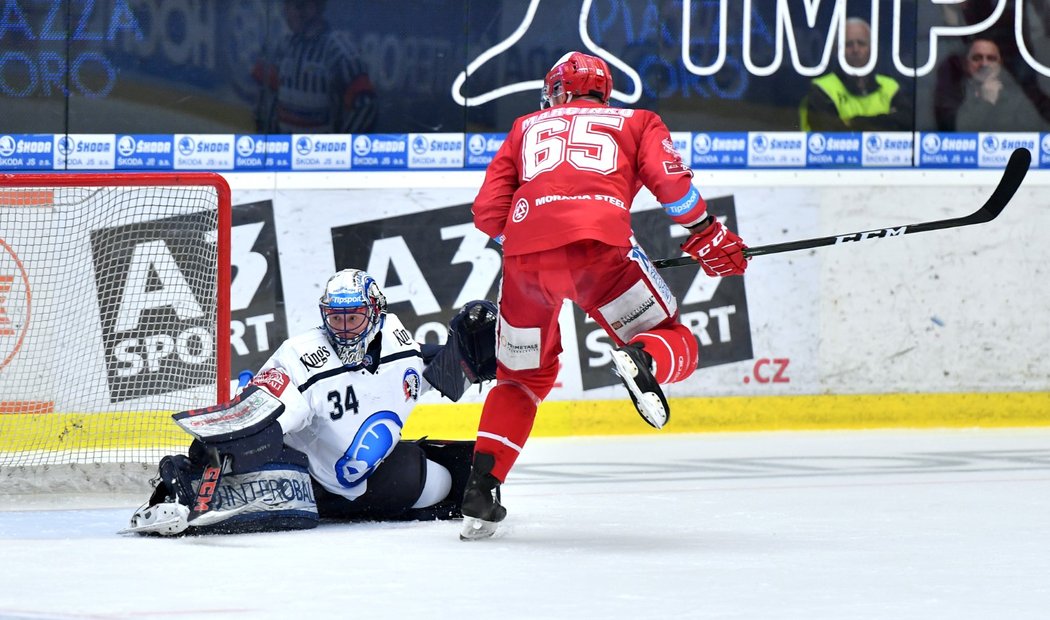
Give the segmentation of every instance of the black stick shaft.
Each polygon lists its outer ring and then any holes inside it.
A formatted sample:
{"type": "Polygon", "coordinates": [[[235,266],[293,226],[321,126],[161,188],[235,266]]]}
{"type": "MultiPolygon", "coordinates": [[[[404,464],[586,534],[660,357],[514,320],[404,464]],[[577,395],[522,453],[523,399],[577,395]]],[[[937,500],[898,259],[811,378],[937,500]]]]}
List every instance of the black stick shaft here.
{"type": "MultiPolygon", "coordinates": [[[[746,248],[743,253],[747,258],[751,257],[875,239],[879,239],[935,230],[965,226],[988,222],[996,218],[1006,206],[1019,187],[1028,171],[1031,161],[1031,154],[1027,149],[1019,148],[1012,153],[999,183],[993,193],[982,207],[970,215],[962,217],[823,237],[746,248]]],[[[653,261],[653,265],[658,268],[664,268],[689,265],[695,265],[696,261],[690,255],[674,258],[658,259],[653,261]]]]}

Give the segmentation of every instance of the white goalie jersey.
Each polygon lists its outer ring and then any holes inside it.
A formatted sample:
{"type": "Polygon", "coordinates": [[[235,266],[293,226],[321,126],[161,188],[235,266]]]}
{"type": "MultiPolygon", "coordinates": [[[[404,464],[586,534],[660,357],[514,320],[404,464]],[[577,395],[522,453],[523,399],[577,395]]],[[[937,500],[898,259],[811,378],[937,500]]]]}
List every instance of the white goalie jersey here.
{"type": "Polygon", "coordinates": [[[367,478],[394,448],[401,437],[401,431],[422,392],[430,388],[423,378],[424,365],[419,346],[394,314],[388,313],[379,337],[369,349],[362,367],[350,369],[339,360],[323,328],[319,327],[288,339],[261,368],[251,383],[265,388],[284,403],[285,410],[278,419],[286,445],[307,454],[311,476],[330,492],[352,499],[359,497],[367,489],[367,478]]]}

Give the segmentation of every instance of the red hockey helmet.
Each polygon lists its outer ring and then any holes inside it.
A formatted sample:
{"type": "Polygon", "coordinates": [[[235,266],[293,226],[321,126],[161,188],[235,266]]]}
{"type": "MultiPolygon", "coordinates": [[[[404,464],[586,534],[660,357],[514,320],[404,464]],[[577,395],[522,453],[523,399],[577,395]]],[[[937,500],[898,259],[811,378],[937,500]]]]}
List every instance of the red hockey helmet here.
{"type": "Polygon", "coordinates": [[[574,51],[567,54],[557,61],[545,77],[541,95],[541,108],[553,106],[553,99],[564,94],[575,97],[586,96],[596,97],[603,103],[608,103],[613,86],[612,76],[604,59],[574,51]]]}

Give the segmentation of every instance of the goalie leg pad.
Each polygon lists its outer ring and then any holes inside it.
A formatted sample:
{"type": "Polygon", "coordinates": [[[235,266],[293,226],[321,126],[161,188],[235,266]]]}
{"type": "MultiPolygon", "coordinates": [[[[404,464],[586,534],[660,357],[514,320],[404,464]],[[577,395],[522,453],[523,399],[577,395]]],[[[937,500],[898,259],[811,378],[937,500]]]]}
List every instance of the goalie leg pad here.
{"type": "Polygon", "coordinates": [[[190,446],[189,457],[179,455],[163,457],[156,488],[149,501],[137,510],[125,532],[167,535],[217,534],[306,529],[316,527],[319,520],[306,455],[286,446],[276,460],[249,471],[225,474],[214,492],[212,508],[189,523],[190,505],[196,496],[204,468],[208,461],[207,448],[198,441],[190,446]]]}
{"type": "MultiPolygon", "coordinates": [[[[223,475],[214,493],[212,508],[190,523],[189,534],[222,534],[309,529],[317,526],[319,518],[306,455],[286,446],[276,460],[254,468],[223,475]]],[[[200,484],[199,476],[194,482],[200,484]]]]}

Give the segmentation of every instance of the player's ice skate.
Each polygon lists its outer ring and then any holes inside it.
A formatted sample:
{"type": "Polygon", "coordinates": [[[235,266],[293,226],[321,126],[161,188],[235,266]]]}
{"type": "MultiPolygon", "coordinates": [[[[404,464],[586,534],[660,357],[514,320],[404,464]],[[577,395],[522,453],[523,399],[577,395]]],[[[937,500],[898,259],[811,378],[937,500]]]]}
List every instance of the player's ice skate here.
{"type": "Polygon", "coordinates": [[[186,530],[188,526],[189,507],[178,503],[167,502],[151,505],[147,501],[132,515],[128,528],[117,533],[124,534],[158,534],[164,536],[171,536],[179,534],[186,530]]]}
{"type": "Polygon", "coordinates": [[[661,387],[653,375],[652,357],[638,345],[626,345],[615,349],[612,353],[614,372],[618,375],[625,386],[637,410],[643,419],[654,428],[660,429],[669,421],[670,411],[661,387]]]}
{"type": "Polygon", "coordinates": [[[500,502],[499,480],[490,473],[495,463],[494,456],[483,453],[476,453],[474,459],[474,463],[467,484],[462,505],[462,511],[464,518],[460,539],[464,541],[472,541],[491,537],[496,532],[499,523],[505,519],[507,512],[500,502]]]}

